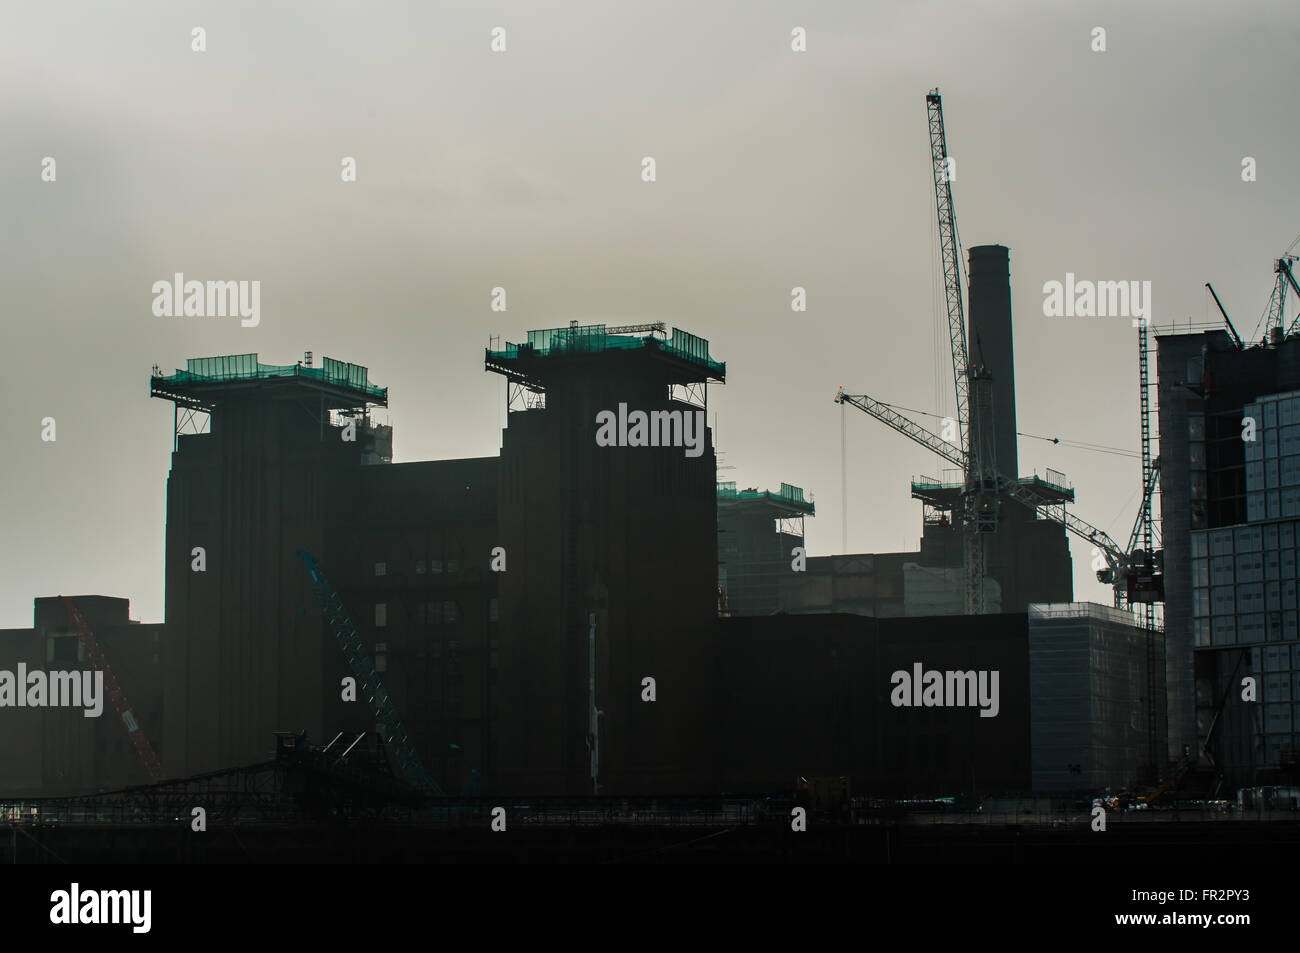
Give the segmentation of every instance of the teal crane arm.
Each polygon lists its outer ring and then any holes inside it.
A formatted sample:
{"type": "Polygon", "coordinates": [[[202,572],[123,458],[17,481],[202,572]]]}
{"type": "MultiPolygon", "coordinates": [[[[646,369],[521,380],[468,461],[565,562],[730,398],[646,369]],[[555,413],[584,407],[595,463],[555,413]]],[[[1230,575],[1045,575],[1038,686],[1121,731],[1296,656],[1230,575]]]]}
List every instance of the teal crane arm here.
{"type": "Polygon", "coordinates": [[[434,795],[444,794],[428,773],[416,753],[395,706],[343,605],[340,595],[329,581],[312,555],[302,550],[296,552],[308,569],[313,590],[326,620],[371,708],[384,741],[393,754],[402,778],[413,787],[434,795]]]}

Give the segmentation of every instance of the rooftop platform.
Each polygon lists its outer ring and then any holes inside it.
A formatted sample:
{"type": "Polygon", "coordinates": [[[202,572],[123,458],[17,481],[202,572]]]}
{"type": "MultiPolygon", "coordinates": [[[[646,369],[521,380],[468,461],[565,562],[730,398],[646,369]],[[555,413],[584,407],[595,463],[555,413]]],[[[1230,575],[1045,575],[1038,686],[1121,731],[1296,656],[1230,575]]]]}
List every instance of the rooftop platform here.
{"type": "Polygon", "coordinates": [[[779,491],[760,491],[755,489],[737,490],[735,482],[718,482],[717,487],[717,501],[719,508],[725,508],[732,512],[751,511],[775,518],[787,518],[815,515],[815,506],[811,496],[806,499],[802,488],[783,483],[779,491]]]}
{"type": "MultiPolygon", "coordinates": [[[[960,504],[963,487],[962,482],[945,482],[925,476],[914,479],[911,483],[911,496],[937,509],[950,511],[960,504]]],[[[1049,478],[1044,478],[1036,475],[1018,478],[1016,482],[1018,486],[1031,492],[1038,498],[1040,506],[1056,506],[1075,502],[1075,490],[1066,484],[1064,475],[1049,470],[1049,478]]]]}
{"type": "Polygon", "coordinates": [[[710,359],[708,341],[674,327],[670,338],[662,337],[662,324],[651,334],[624,334],[603,324],[580,326],[575,324],[568,327],[529,331],[526,342],[518,344],[507,342],[504,348],[485,350],[485,369],[506,376],[511,382],[542,388],[551,374],[589,366],[594,359],[655,364],[661,367],[666,378],[672,383],[693,384],[725,380],[726,364],[710,359]]]}
{"type": "Polygon", "coordinates": [[[320,368],[301,364],[280,366],[259,363],[257,353],[245,354],[189,359],[185,370],[176,370],[172,375],[163,375],[156,368],[150,382],[150,396],[162,398],[191,409],[209,411],[221,400],[254,396],[287,396],[308,391],[321,398],[326,409],[352,409],[374,404],[387,407],[387,389],[370,384],[366,367],[325,357],[320,368]]]}

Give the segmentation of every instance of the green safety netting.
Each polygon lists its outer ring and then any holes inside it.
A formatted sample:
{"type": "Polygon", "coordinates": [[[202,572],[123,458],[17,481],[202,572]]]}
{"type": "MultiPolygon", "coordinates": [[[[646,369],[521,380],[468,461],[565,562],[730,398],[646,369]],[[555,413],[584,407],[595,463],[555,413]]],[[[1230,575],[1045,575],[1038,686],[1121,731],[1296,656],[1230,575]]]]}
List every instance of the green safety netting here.
{"type": "Polygon", "coordinates": [[[489,352],[490,360],[512,360],[524,356],[548,356],[569,353],[596,353],[605,351],[656,348],[706,368],[719,375],[725,375],[725,362],[716,362],[709,357],[707,340],[674,328],[671,339],[664,341],[652,335],[634,336],[607,333],[605,324],[587,325],[529,331],[524,345],[507,342],[503,349],[489,352]]]}
{"type": "Polygon", "coordinates": [[[368,380],[368,371],[366,367],[325,357],[320,368],[301,365],[272,365],[260,363],[256,353],[187,359],[185,371],[178,370],[164,380],[173,384],[217,382],[262,379],[281,377],[301,377],[352,388],[374,397],[383,399],[387,390],[371,384],[368,380]]]}
{"type": "Polygon", "coordinates": [[[727,500],[763,500],[782,501],[810,507],[814,504],[810,499],[805,498],[804,492],[801,488],[784,483],[778,492],[754,490],[738,490],[735,481],[719,481],[716,486],[717,498],[727,500]]]}

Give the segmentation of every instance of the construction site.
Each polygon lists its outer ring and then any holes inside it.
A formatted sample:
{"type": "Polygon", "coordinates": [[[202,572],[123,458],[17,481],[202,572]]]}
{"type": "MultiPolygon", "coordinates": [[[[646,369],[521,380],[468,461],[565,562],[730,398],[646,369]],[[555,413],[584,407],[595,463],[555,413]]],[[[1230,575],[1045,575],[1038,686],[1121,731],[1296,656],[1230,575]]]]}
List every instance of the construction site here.
{"type": "Polygon", "coordinates": [[[1290,249],[1273,262],[1274,283],[1263,325],[1245,341],[1208,284],[1223,323],[1181,332],[1134,322],[1131,389],[1141,431],[1114,439],[1139,450],[1132,531],[1116,539],[1087,520],[1088,491],[1055,470],[1021,471],[1009,247],[960,243],[941,95],[925,96],[955,418],[932,426],[850,384],[824,396],[844,432],[881,444],[906,440],[933,453],[936,475],[911,480],[921,519],[916,551],[807,555],[805,521],[817,518],[813,489],[784,483],[771,490],[722,479],[708,417],[710,387],[726,386],[725,346],[668,324],[582,324],[528,331],[515,343],[494,338],[477,359],[506,386],[499,456],[393,463],[393,429],[374,418],[391,398],[362,365],[308,353],[265,364],[257,353],[191,358],[170,374],[154,366],[148,397],[174,405],[166,506],[163,622],[135,623],[126,597],[69,594],[35,597],[32,628],[0,630],[0,670],[103,672],[106,715],[15,706],[0,737],[0,826],[15,862],[114,861],[622,859],[653,855],[722,831],[686,853],[712,859],[1099,860],[1281,854],[1300,844],[1300,298],[1290,249]],[[1114,591],[1110,603],[1076,601],[1070,535],[1087,542],[1096,578],[1114,591]],[[1091,836],[1098,807],[1121,834],[1105,853],[1091,836]],[[597,436],[603,413],[620,422],[613,445],[597,436]],[[492,841],[499,817],[526,840],[492,841]],[[195,809],[202,809],[207,840],[193,840],[195,809]]]}

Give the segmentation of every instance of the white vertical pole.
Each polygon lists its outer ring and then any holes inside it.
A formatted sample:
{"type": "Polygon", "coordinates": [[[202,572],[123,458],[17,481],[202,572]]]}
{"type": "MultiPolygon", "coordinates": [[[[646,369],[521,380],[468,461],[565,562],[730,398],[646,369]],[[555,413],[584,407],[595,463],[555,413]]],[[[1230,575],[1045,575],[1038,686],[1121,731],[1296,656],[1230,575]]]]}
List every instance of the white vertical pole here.
{"type": "Polygon", "coordinates": [[[599,734],[598,715],[595,696],[595,679],[596,675],[595,650],[596,617],[593,611],[589,616],[589,663],[588,667],[589,681],[589,746],[591,755],[590,764],[590,771],[593,787],[593,795],[599,794],[599,734]]]}
{"type": "Polygon", "coordinates": [[[846,403],[841,402],[841,427],[842,461],[841,475],[842,493],[841,509],[842,513],[842,554],[847,554],[848,549],[847,540],[847,460],[846,437],[846,403]]]}

